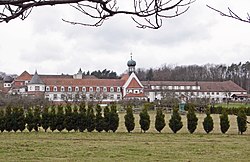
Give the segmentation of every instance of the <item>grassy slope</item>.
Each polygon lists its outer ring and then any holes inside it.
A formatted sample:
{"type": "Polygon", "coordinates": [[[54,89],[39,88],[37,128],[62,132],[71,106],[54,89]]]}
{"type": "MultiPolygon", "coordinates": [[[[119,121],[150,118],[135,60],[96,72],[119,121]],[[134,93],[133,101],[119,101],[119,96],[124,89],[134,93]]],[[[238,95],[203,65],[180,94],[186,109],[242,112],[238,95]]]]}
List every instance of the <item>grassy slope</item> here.
{"type": "MultiPolygon", "coordinates": [[[[184,115],[183,117],[184,126],[181,131],[176,134],[172,134],[167,124],[162,134],[156,133],[152,124],[148,133],[139,133],[140,131],[138,123],[138,114],[135,114],[136,120],[136,128],[132,134],[125,133],[123,114],[120,114],[120,126],[117,133],[99,133],[95,132],[89,133],[61,132],[63,133],[53,132],[44,133],[42,131],[38,133],[34,132],[30,133],[26,132],[22,133],[18,132],[5,133],[0,133],[0,161],[248,161],[250,156],[250,133],[249,129],[244,135],[237,135],[236,116],[230,116],[231,122],[231,126],[229,132],[225,135],[221,134],[219,128],[219,119],[218,115],[212,115],[215,122],[215,130],[210,134],[205,134],[202,128],[202,121],[205,115],[199,115],[199,123],[197,131],[191,136],[186,129],[186,119],[184,115]]],[[[166,120],[168,121],[170,117],[170,114],[166,114],[166,120]]],[[[151,119],[154,123],[154,114],[151,113],[151,119]]]]}

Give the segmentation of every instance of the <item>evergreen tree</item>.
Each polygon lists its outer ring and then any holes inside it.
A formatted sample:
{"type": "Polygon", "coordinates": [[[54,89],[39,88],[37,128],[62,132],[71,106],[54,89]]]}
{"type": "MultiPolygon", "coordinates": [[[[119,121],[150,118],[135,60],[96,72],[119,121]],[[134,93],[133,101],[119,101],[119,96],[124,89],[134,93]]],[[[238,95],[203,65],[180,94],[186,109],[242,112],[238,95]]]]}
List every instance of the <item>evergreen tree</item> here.
{"type": "Polygon", "coordinates": [[[25,128],[26,123],[25,120],[24,109],[20,107],[18,110],[18,117],[17,121],[18,125],[18,129],[22,132],[25,128]]]}
{"type": "Polygon", "coordinates": [[[114,133],[118,128],[119,124],[119,116],[117,112],[116,106],[117,105],[113,104],[111,106],[109,122],[110,126],[109,124],[110,131],[111,129],[114,133]]]}
{"type": "Polygon", "coordinates": [[[86,103],[82,102],[80,104],[79,112],[78,127],[80,132],[83,132],[87,127],[87,120],[86,111],[85,104],[86,103]]]}
{"type": "Polygon", "coordinates": [[[108,106],[107,105],[104,109],[104,120],[103,127],[106,133],[107,132],[111,129],[110,128],[109,125],[110,127],[110,110],[108,106]]]}
{"type": "Polygon", "coordinates": [[[64,121],[65,117],[63,107],[62,105],[58,105],[57,107],[56,120],[56,128],[60,133],[64,128],[65,130],[64,121]]]}
{"type": "Polygon", "coordinates": [[[73,107],[72,120],[73,128],[75,132],[79,129],[78,126],[79,115],[78,114],[78,107],[76,105],[73,107]]]}
{"type": "Polygon", "coordinates": [[[41,113],[39,105],[38,107],[37,105],[34,109],[34,129],[37,133],[39,130],[40,125],[41,127],[41,113]]]}
{"type": "Polygon", "coordinates": [[[227,132],[230,126],[229,119],[228,120],[228,115],[225,109],[224,110],[223,108],[222,113],[220,116],[220,127],[221,131],[223,134],[227,132]]]}
{"type": "Polygon", "coordinates": [[[155,129],[159,132],[161,133],[162,129],[164,128],[166,124],[165,121],[165,116],[161,108],[158,108],[157,111],[155,118],[155,129]]]}
{"type": "Polygon", "coordinates": [[[242,109],[241,108],[238,112],[237,116],[237,120],[238,130],[240,133],[241,134],[247,130],[247,117],[244,110],[242,109]]]}
{"type": "Polygon", "coordinates": [[[213,120],[210,114],[210,110],[208,108],[206,111],[206,115],[207,115],[204,119],[203,123],[203,127],[205,131],[207,134],[212,131],[214,126],[212,125],[214,125],[213,120]]]}
{"type": "Polygon", "coordinates": [[[18,107],[14,107],[12,112],[12,116],[11,121],[12,119],[11,123],[12,121],[12,128],[15,133],[19,128],[18,127],[18,120],[17,122],[18,118],[18,107]]]}
{"type": "Polygon", "coordinates": [[[178,108],[174,108],[173,110],[173,114],[171,115],[171,119],[169,121],[169,126],[174,133],[177,133],[183,126],[183,124],[181,120],[181,117],[178,111],[178,108]]]}
{"type": "Polygon", "coordinates": [[[103,131],[103,126],[104,122],[102,114],[102,107],[101,109],[100,105],[97,104],[96,107],[96,130],[99,132],[103,131]]]}
{"type": "Polygon", "coordinates": [[[143,108],[141,113],[140,111],[139,117],[140,115],[139,125],[140,123],[141,131],[142,131],[143,129],[144,133],[149,129],[150,125],[150,117],[148,113],[147,106],[146,108],[144,104],[144,108],[143,108]]]}
{"type": "Polygon", "coordinates": [[[66,108],[65,109],[65,116],[64,123],[65,127],[68,132],[72,130],[73,130],[74,127],[73,118],[72,108],[70,104],[67,104],[66,108]]]}
{"type": "Polygon", "coordinates": [[[25,120],[26,122],[28,131],[31,132],[34,128],[35,127],[34,124],[34,117],[33,110],[31,107],[29,108],[28,109],[25,120]]]}
{"type": "Polygon", "coordinates": [[[135,119],[133,113],[132,106],[128,106],[126,110],[126,115],[124,117],[125,121],[125,125],[127,130],[129,133],[134,130],[135,126],[135,119]]]}
{"type": "Polygon", "coordinates": [[[5,117],[5,130],[9,132],[12,131],[13,126],[12,123],[12,109],[10,105],[9,104],[6,108],[5,117]]]}
{"type": "Polygon", "coordinates": [[[41,125],[45,131],[46,133],[47,131],[48,127],[49,129],[50,124],[50,120],[49,107],[47,106],[45,106],[42,112],[41,125]]]}
{"type": "Polygon", "coordinates": [[[0,108],[0,130],[2,133],[5,129],[5,118],[4,109],[2,108],[0,108]]]}
{"type": "Polygon", "coordinates": [[[198,119],[196,115],[193,107],[191,106],[188,107],[187,120],[187,126],[188,130],[191,134],[196,130],[198,122],[198,119]]]}
{"type": "Polygon", "coordinates": [[[93,108],[93,105],[91,104],[88,105],[87,114],[87,122],[86,120],[87,124],[87,131],[90,132],[94,131],[95,127],[95,116],[93,108]]]}
{"type": "Polygon", "coordinates": [[[49,126],[51,131],[54,132],[52,131],[56,130],[57,123],[56,118],[56,108],[53,104],[51,107],[51,111],[49,113],[49,126]]]}

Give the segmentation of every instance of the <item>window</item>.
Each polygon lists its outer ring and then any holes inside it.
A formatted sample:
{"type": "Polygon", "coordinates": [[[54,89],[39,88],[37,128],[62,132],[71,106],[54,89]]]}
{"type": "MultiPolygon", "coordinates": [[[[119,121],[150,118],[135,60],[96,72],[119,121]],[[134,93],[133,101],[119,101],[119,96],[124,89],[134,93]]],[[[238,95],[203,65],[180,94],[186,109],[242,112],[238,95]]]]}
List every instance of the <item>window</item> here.
{"type": "Polygon", "coordinates": [[[64,93],[65,89],[62,85],[61,90],[62,93],[63,91],[64,93]]]}
{"type": "Polygon", "coordinates": [[[35,86],[35,91],[39,91],[40,90],[40,86],[35,86]]]}
{"type": "Polygon", "coordinates": [[[86,87],[82,87],[82,91],[85,92],[86,92],[86,87]]]}
{"type": "Polygon", "coordinates": [[[100,92],[100,87],[96,87],[96,91],[99,92],[100,92]]]}
{"type": "Polygon", "coordinates": [[[77,87],[79,86],[75,87],[75,91],[78,92],[79,91],[79,87],[77,87]]]}
{"type": "Polygon", "coordinates": [[[110,92],[114,92],[114,87],[110,87],[110,92]]]}
{"type": "Polygon", "coordinates": [[[107,87],[103,87],[103,91],[106,92],[107,92],[107,87]]]}
{"type": "Polygon", "coordinates": [[[117,92],[120,92],[121,91],[120,87],[117,87],[117,92]]]}
{"type": "Polygon", "coordinates": [[[75,94],[75,98],[77,101],[80,97],[79,94],[75,94]]]}
{"type": "Polygon", "coordinates": [[[93,87],[90,87],[89,90],[91,92],[93,92],[93,87]]]}
{"type": "Polygon", "coordinates": [[[168,86],[168,89],[172,90],[170,89],[174,88],[172,86],[168,86]]]}
{"type": "Polygon", "coordinates": [[[46,88],[46,91],[50,91],[50,87],[48,85],[46,88]]]}
{"type": "Polygon", "coordinates": [[[56,100],[57,98],[57,94],[53,94],[53,100],[56,100]]]}
{"type": "Polygon", "coordinates": [[[66,98],[65,94],[61,94],[61,99],[65,100],[66,99],[65,96],[66,98]]]}
{"type": "Polygon", "coordinates": [[[107,95],[105,94],[103,94],[103,99],[107,99],[107,95]]]}
{"type": "Polygon", "coordinates": [[[121,95],[118,94],[117,97],[117,99],[121,99],[121,95]]]}
{"type": "Polygon", "coordinates": [[[114,95],[112,93],[110,96],[110,99],[114,99],[114,95]]]}
{"type": "Polygon", "coordinates": [[[68,88],[69,93],[70,92],[72,91],[72,87],[70,85],[68,88]]]}
{"type": "Polygon", "coordinates": [[[55,85],[53,88],[53,91],[57,92],[55,91],[57,91],[57,87],[55,85]]]}
{"type": "Polygon", "coordinates": [[[209,91],[208,93],[207,91],[207,95],[210,95],[209,91]]]}
{"type": "Polygon", "coordinates": [[[212,92],[212,95],[214,95],[214,92],[212,92]]]}
{"type": "Polygon", "coordinates": [[[219,95],[219,92],[216,92],[217,95],[219,95]]]}

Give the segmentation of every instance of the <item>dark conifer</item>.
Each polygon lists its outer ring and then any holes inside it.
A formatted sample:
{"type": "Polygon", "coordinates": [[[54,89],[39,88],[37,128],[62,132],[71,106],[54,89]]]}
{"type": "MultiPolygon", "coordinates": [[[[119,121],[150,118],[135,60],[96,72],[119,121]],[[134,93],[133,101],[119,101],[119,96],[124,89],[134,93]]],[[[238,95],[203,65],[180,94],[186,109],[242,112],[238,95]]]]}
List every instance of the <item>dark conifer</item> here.
{"type": "Polygon", "coordinates": [[[195,113],[194,108],[193,106],[189,106],[188,108],[187,119],[187,126],[188,130],[191,134],[196,130],[198,123],[198,119],[195,113]]]}
{"type": "Polygon", "coordinates": [[[10,105],[9,104],[6,108],[5,117],[5,130],[9,132],[12,131],[13,127],[12,122],[12,109],[10,105]]]}
{"type": "Polygon", "coordinates": [[[178,111],[178,108],[174,108],[173,111],[172,116],[171,114],[171,119],[169,121],[169,126],[174,133],[177,133],[183,126],[183,124],[181,120],[181,117],[178,111]]]}
{"type": "Polygon", "coordinates": [[[0,130],[2,133],[5,129],[5,118],[4,109],[2,108],[0,108],[0,130]]]}
{"type": "Polygon", "coordinates": [[[76,104],[73,108],[72,116],[72,120],[73,128],[75,132],[78,131],[79,128],[78,127],[79,116],[78,113],[78,108],[76,104]]]}
{"type": "Polygon", "coordinates": [[[51,107],[51,111],[49,111],[49,126],[51,131],[54,132],[52,131],[56,130],[57,123],[56,118],[57,118],[56,115],[56,108],[53,104],[51,107]]]}
{"type": "Polygon", "coordinates": [[[25,124],[26,126],[25,118],[24,109],[20,107],[18,110],[18,117],[17,121],[18,125],[18,129],[22,132],[24,129],[25,131],[25,124]]]}
{"type": "Polygon", "coordinates": [[[206,115],[207,115],[204,119],[203,123],[203,127],[205,131],[207,134],[211,132],[213,130],[214,126],[212,125],[214,125],[213,120],[210,114],[210,110],[209,107],[206,111],[206,115]]]}
{"type": "Polygon", "coordinates": [[[62,105],[58,105],[57,107],[56,120],[56,128],[60,133],[64,128],[65,130],[64,121],[65,117],[63,107],[62,105]]]}
{"type": "Polygon", "coordinates": [[[142,108],[142,113],[141,111],[139,115],[140,117],[139,123],[141,127],[141,132],[143,129],[144,133],[149,129],[150,125],[150,117],[148,113],[147,107],[144,106],[143,110],[142,108]]]}
{"type": "Polygon", "coordinates": [[[119,116],[116,108],[116,104],[112,104],[111,107],[110,114],[110,118],[108,119],[110,119],[109,123],[110,125],[109,127],[112,132],[116,132],[117,128],[118,130],[119,122],[119,116]]]}
{"type": "Polygon", "coordinates": [[[241,108],[238,112],[237,116],[237,120],[238,130],[240,134],[244,134],[242,133],[245,132],[247,129],[247,117],[245,111],[242,109],[241,108]]]}
{"type": "Polygon", "coordinates": [[[87,120],[86,111],[85,104],[86,103],[82,102],[80,104],[79,112],[78,127],[80,132],[83,132],[87,127],[87,120]]]}
{"type": "Polygon", "coordinates": [[[73,123],[74,125],[73,121],[73,117],[72,108],[70,104],[67,104],[66,108],[65,109],[65,114],[64,125],[66,129],[68,132],[72,130],[73,130],[74,126],[73,123]]]}
{"type": "Polygon", "coordinates": [[[94,131],[95,127],[95,116],[93,108],[93,105],[91,104],[88,105],[87,114],[87,131],[90,132],[94,131]]]}
{"type": "Polygon", "coordinates": [[[162,129],[164,128],[166,124],[165,121],[165,116],[161,108],[158,108],[157,111],[155,118],[155,129],[159,132],[161,133],[162,129]]]}
{"type": "Polygon", "coordinates": [[[223,108],[222,113],[220,116],[220,127],[221,131],[223,134],[227,132],[230,126],[229,119],[228,120],[228,115],[225,109],[224,110],[223,108]]]}
{"type": "Polygon", "coordinates": [[[12,112],[12,116],[11,120],[12,118],[11,124],[12,122],[12,128],[15,133],[19,128],[18,123],[17,119],[18,121],[18,107],[14,107],[12,112]]]}
{"type": "Polygon", "coordinates": [[[104,109],[104,125],[103,125],[105,132],[109,132],[110,128],[109,125],[110,127],[110,110],[108,106],[107,105],[104,109]]]}
{"type": "Polygon", "coordinates": [[[129,133],[134,130],[135,126],[135,119],[133,113],[132,106],[128,106],[126,109],[126,115],[124,116],[125,122],[125,126],[128,132],[129,133]]]}
{"type": "Polygon", "coordinates": [[[37,133],[39,130],[40,125],[41,127],[41,111],[39,106],[36,106],[34,109],[34,129],[37,133]]]}
{"type": "Polygon", "coordinates": [[[100,105],[97,104],[96,107],[96,131],[100,132],[103,131],[103,126],[104,122],[102,114],[102,107],[101,109],[100,105]]]}
{"type": "Polygon", "coordinates": [[[48,127],[49,129],[50,124],[50,120],[49,107],[47,106],[45,106],[42,112],[41,125],[45,131],[46,133],[47,131],[48,127]]]}
{"type": "Polygon", "coordinates": [[[33,110],[31,107],[29,108],[28,109],[25,120],[26,122],[28,131],[31,132],[34,128],[35,127],[34,122],[34,117],[33,110]]]}

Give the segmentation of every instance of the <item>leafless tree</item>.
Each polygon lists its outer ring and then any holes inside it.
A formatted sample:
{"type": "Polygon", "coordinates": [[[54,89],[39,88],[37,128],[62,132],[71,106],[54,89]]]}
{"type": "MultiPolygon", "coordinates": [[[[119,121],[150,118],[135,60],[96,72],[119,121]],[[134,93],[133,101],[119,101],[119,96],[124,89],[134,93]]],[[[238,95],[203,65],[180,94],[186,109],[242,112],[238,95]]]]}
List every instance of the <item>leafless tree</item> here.
{"type": "Polygon", "coordinates": [[[229,17],[243,22],[250,23],[250,17],[249,13],[247,13],[247,17],[245,18],[241,18],[243,17],[238,16],[238,14],[237,14],[228,7],[228,13],[223,12],[208,5],[206,6],[213,10],[217,12],[222,16],[229,17]]]}
{"type": "Polygon", "coordinates": [[[123,14],[127,15],[131,15],[132,20],[136,23],[138,28],[150,28],[157,29],[162,26],[162,20],[175,17],[180,15],[186,12],[189,8],[191,3],[197,0],[131,0],[127,2],[116,0],[0,0],[0,11],[2,8],[2,12],[0,12],[0,22],[8,22],[11,20],[19,17],[23,20],[27,18],[31,12],[34,7],[49,6],[68,4],[69,5],[81,13],[95,21],[94,23],[86,23],[74,21],[71,21],[63,19],[63,21],[76,25],[94,26],[98,26],[102,25],[104,21],[113,16],[123,14]]]}

